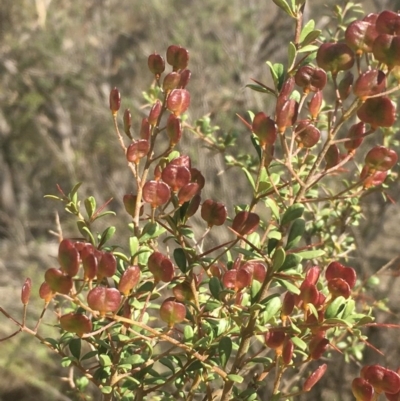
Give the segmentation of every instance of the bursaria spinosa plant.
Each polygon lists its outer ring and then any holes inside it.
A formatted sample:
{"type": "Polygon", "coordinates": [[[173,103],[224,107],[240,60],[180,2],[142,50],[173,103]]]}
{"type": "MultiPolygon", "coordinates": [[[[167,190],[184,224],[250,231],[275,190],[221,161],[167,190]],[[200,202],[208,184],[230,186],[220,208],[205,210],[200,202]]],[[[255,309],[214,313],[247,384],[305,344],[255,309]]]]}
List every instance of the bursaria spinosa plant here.
{"type": "MultiPolygon", "coordinates": [[[[390,11],[360,17],[360,8],[352,3],[335,9],[336,27],[322,34],[313,21],[303,21],[304,1],[273,0],[295,25],[293,40],[288,43],[288,58],[284,64],[266,62],[272,78],[271,85],[255,80],[248,87],[265,95],[265,109],[245,112],[238,118],[250,147],[245,158],[237,149],[235,136],[220,132],[218,139],[208,116],[191,123],[186,113],[190,110],[190,89],[189,50],[175,44],[168,47],[165,56],[154,52],[148,58],[150,90],[145,94],[147,113],[138,127],[132,127],[132,110],[121,110],[121,95],[117,87],[111,90],[109,102],[115,133],[128,169],[132,172],[131,191],[122,198],[125,210],[119,218],[130,221],[130,236],[121,244],[111,242],[116,228],[109,226],[101,233],[96,232],[96,220],[108,218],[107,204],[98,207],[93,196],[79,201],[79,183],[67,194],[60,187],[55,199],[63,203],[66,211],[76,217],[77,231],[73,239],[59,234],[58,265],[48,268],[43,277],[28,278],[22,287],[23,321],[0,309],[18,327],[14,335],[24,331],[61,356],[62,364],[80,373],[75,390],[84,394],[90,382],[101,391],[104,400],[136,401],[141,400],[291,400],[310,391],[329,372],[331,355],[339,354],[350,363],[362,365],[362,349],[369,345],[362,328],[374,324],[374,301],[364,295],[365,276],[356,270],[349,256],[355,246],[350,228],[361,220],[362,199],[373,191],[384,194],[393,179],[398,159],[394,135],[397,125],[396,107],[400,77],[400,14],[390,11]],[[227,167],[234,167],[246,180],[247,204],[203,195],[207,175],[194,163],[188,150],[179,148],[182,135],[190,135],[225,157],[227,167]],[[35,328],[27,327],[25,318],[33,281],[42,283],[39,293],[45,304],[35,328]],[[39,331],[46,311],[57,303],[58,336],[44,339],[39,331]],[[216,230],[225,230],[227,241],[208,240],[216,230]]],[[[400,379],[395,366],[375,365],[363,366],[358,377],[348,379],[347,386],[358,401],[400,400],[400,379]]]]}

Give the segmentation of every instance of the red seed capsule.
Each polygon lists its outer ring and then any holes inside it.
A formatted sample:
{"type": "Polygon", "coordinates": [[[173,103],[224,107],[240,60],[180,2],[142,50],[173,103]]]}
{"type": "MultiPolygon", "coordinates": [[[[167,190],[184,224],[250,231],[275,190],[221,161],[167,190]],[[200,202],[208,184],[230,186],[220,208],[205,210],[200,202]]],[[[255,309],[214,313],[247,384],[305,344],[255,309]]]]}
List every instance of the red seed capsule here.
{"type": "Polygon", "coordinates": [[[24,304],[22,305],[27,305],[29,301],[31,293],[32,282],[30,278],[27,278],[24,283],[22,287],[21,294],[21,302],[24,304]]]}
{"type": "Polygon", "coordinates": [[[190,104],[190,93],[185,89],[173,89],[167,99],[167,107],[175,116],[179,116],[185,112],[188,108],[190,104]]]}
{"type": "Polygon", "coordinates": [[[324,365],[319,366],[306,380],[303,385],[303,391],[306,392],[310,391],[315,384],[320,380],[325,373],[327,369],[327,364],[322,364],[324,365]]]}
{"type": "Polygon", "coordinates": [[[156,53],[152,53],[148,58],[148,65],[149,69],[156,77],[156,79],[159,79],[160,75],[164,72],[165,68],[165,62],[163,58],[163,57],[156,53]]]}
{"type": "Polygon", "coordinates": [[[111,110],[113,115],[116,115],[119,109],[120,109],[121,101],[121,96],[119,90],[115,87],[111,90],[109,98],[110,111],[111,110]]]}
{"type": "Polygon", "coordinates": [[[162,103],[158,100],[157,100],[152,107],[150,111],[148,119],[148,123],[153,126],[154,126],[157,124],[159,116],[161,112],[162,108],[162,103]]]}
{"type": "Polygon", "coordinates": [[[223,203],[217,202],[210,199],[204,201],[201,210],[201,217],[207,222],[209,227],[211,227],[214,225],[218,226],[222,225],[225,221],[227,216],[227,211],[226,207],[223,203]]]}
{"type": "Polygon", "coordinates": [[[121,301],[121,294],[116,288],[96,287],[89,291],[87,297],[87,301],[90,308],[94,310],[99,311],[101,315],[105,315],[108,312],[113,312],[117,311],[120,305],[121,301]]]}
{"type": "Polygon", "coordinates": [[[71,312],[60,317],[60,325],[63,330],[76,334],[80,337],[87,333],[90,333],[92,330],[92,323],[90,319],[85,315],[71,312]]]}
{"type": "Polygon", "coordinates": [[[143,188],[143,198],[145,202],[150,203],[151,207],[155,208],[162,205],[167,202],[170,198],[170,187],[166,183],[159,181],[152,180],[147,182],[146,183],[143,188]]]}
{"type": "Polygon", "coordinates": [[[132,139],[132,136],[130,130],[132,123],[132,117],[131,113],[129,109],[126,109],[123,116],[124,130],[125,133],[128,137],[132,139]]]}
{"type": "Polygon", "coordinates": [[[186,308],[184,304],[175,300],[175,299],[171,297],[166,299],[162,304],[160,308],[160,316],[162,320],[168,324],[171,328],[174,324],[182,322],[185,318],[186,314],[186,308]]]}
{"type": "Polygon", "coordinates": [[[139,266],[135,265],[131,266],[129,266],[123,273],[118,284],[118,288],[121,293],[126,296],[128,296],[132,289],[136,286],[140,279],[141,272],[139,266]]]}
{"type": "Polygon", "coordinates": [[[172,45],[168,47],[167,52],[167,62],[172,66],[174,71],[187,69],[186,68],[189,60],[189,52],[184,48],[180,46],[174,45],[172,45]]]}
{"type": "Polygon", "coordinates": [[[167,120],[166,131],[170,141],[170,145],[171,147],[176,145],[180,140],[182,136],[182,132],[181,123],[180,119],[174,114],[171,114],[167,120]]]}

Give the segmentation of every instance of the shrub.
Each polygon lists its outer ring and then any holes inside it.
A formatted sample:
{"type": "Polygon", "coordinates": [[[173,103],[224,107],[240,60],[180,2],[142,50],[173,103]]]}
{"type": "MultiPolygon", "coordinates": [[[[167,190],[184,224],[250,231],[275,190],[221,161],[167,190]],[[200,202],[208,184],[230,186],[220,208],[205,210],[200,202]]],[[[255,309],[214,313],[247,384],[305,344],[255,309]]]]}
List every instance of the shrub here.
{"type": "MultiPolygon", "coordinates": [[[[354,268],[347,265],[355,243],[350,229],[361,220],[361,199],[374,191],[384,193],[398,159],[393,138],[400,63],[396,54],[400,15],[388,11],[358,19],[359,7],[353,4],[336,9],[337,27],[324,39],[312,20],[303,24],[304,1],[273,0],[295,23],[295,37],[288,45],[287,65],[268,62],[273,86],[256,81],[248,88],[264,93],[267,101],[275,106],[271,116],[260,110],[241,117],[255,151],[245,159],[229,153],[237,145],[229,134],[218,139],[207,118],[188,123],[190,69],[188,49],[175,45],[168,47],[165,58],[156,53],[149,56],[147,64],[155,82],[145,96],[150,111],[135,134],[131,128],[131,111],[125,110],[122,117],[124,137],[120,130],[121,95],[116,87],[110,93],[110,106],[116,135],[133,176],[135,192],[124,196],[125,213],[120,219],[131,218],[130,235],[124,244],[113,244],[114,226],[108,226],[98,234],[98,221],[116,213],[106,210],[107,204],[98,207],[93,196],[79,201],[79,183],[66,194],[59,186],[59,194],[51,197],[63,203],[66,211],[76,217],[79,237],[65,238],[59,233],[58,267],[47,269],[39,294],[46,304],[34,329],[26,327],[25,320],[32,284],[28,278],[22,288],[23,319],[21,323],[0,307],[0,311],[19,327],[15,333],[26,332],[61,356],[63,366],[73,366],[81,375],[74,385],[83,398],[89,381],[101,390],[105,400],[178,399],[193,400],[199,393],[204,400],[257,400],[263,391],[270,400],[291,399],[312,389],[329,368],[329,355],[340,351],[345,359],[362,361],[361,349],[367,342],[361,328],[374,324],[373,308],[363,296],[365,289],[354,268]],[[187,154],[176,150],[184,131],[198,136],[206,145],[226,154],[227,165],[236,165],[247,181],[248,202],[241,204],[201,198],[206,179],[187,154]],[[57,307],[59,337],[43,338],[38,330],[49,304],[57,307]],[[373,145],[366,149],[361,145],[366,136],[373,145]],[[221,231],[226,233],[228,241],[219,241],[221,231]]],[[[400,399],[400,377],[394,370],[378,365],[366,365],[350,385],[357,401],[376,400],[383,392],[388,400],[400,399]]]]}

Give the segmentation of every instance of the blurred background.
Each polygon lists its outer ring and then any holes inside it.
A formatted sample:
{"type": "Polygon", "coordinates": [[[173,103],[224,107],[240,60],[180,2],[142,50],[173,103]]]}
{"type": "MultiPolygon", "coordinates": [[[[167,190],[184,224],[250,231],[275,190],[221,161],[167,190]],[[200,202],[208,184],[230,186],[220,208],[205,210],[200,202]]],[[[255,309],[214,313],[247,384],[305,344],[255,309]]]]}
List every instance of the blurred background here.
{"type": "MultiPolygon", "coordinates": [[[[147,56],[155,51],[163,55],[170,44],[180,44],[190,51],[190,68],[192,72],[190,120],[209,114],[213,125],[218,125],[222,131],[248,134],[235,115],[251,109],[268,111],[268,98],[245,88],[251,77],[267,83],[270,73],[264,61],[280,62],[286,58],[286,44],[293,34],[292,22],[269,0],[118,0],[87,0],[83,2],[54,0],[0,0],[0,305],[18,316],[20,312],[19,294],[24,278],[30,275],[34,280],[34,291],[40,286],[42,273],[55,263],[57,243],[49,231],[56,229],[55,211],[63,212],[55,201],[42,198],[46,194],[56,194],[56,183],[68,192],[76,182],[84,182],[80,190],[81,197],[92,195],[101,203],[113,197],[110,209],[122,211],[122,196],[133,189],[133,183],[114,134],[108,104],[110,88],[117,86],[123,95],[122,109],[130,107],[133,117],[133,130],[137,132],[145,112],[141,107],[146,103],[142,94],[153,82],[147,67],[147,56]]],[[[68,376],[68,371],[60,368],[58,358],[46,353],[43,346],[25,334],[0,344],[0,401],[44,399],[48,401],[69,400],[67,385],[59,378],[68,376]]],[[[381,197],[371,197],[365,202],[369,223],[355,232],[359,247],[355,263],[366,272],[374,272],[398,254],[399,230],[398,206],[383,201],[381,197]]],[[[223,159],[215,153],[206,158],[199,142],[187,134],[180,148],[191,149],[193,162],[210,177],[204,195],[222,200],[230,197],[236,172],[217,174],[224,169],[223,159]]],[[[348,389],[337,394],[337,383],[349,382],[351,367],[338,365],[338,369],[330,368],[326,380],[316,390],[316,399],[350,400],[348,389]]],[[[385,358],[366,350],[366,362],[384,362],[395,368],[399,348],[398,331],[371,332],[374,345],[386,345],[385,358]]],[[[319,29],[328,28],[334,4],[346,4],[342,1],[309,0],[306,10],[307,18],[314,18],[319,29]]],[[[400,9],[400,0],[362,1],[366,13],[400,9]]],[[[387,279],[376,289],[378,298],[396,294],[396,281],[387,279]]],[[[0,315],[0,338],[10,334],[15,326],[0,315]]],[[[74,236],[72,220],[62,213],[63,230],[74,236]]],[[[122,239],[127,221],[114,221],[122,239]]],[[[31,307],[32,323],[40,310],[39,302],[31,307]]],[[[399,187],[396,183],[390,194],[397,201],[399,187]]],[[[394,298],[392,311],[398,312],[398,299],[394,298]]]]}

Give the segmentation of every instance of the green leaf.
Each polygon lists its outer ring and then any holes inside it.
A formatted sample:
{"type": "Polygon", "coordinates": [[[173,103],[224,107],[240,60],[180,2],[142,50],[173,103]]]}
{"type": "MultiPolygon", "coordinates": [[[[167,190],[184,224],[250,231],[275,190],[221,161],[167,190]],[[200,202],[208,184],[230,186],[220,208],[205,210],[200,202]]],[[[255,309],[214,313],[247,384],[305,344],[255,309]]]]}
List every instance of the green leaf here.
{"type": "Polygon", "coordinates": [[[96,201],[94,197],[92,195],[84,200],[84,205],[89,218],[90,220],[93,214],[96,209],[96,201]]]}
{"type": "Polygon", "coordinates": [[[45,338],[43,342],[46,343],[52,344],[50,345],[55,349],[59,349],[59,344],[55,339],[51,338],[45,338]]]}
{"type": "Polygon", "coordinates": [[[112,226],[111,226],[107,228],[106,228],[101,235],[99,242],[98,248],[101,249],[109,240],[114,235],[116,231],[116,227],[112,226]]]}
{"type": "Polygon", "coordinates": [[[293,223],[290,229],[288,236],[287,243],[285,249],[290,249],[297,245],[298,243],[301,239],[305,231],[305,220],[303,219],[296,219],[293,223]]]}
{"type": "MultiPolygon", "coordinates": [[[[188,227],[180,227],[180,233],[184,236],[190,239],[194,240],[195,238],[195,236],[193,230],[188,227]]],[[[187,205],[189,205],[189,202],[187,202],[187,205]]]]}
{"type": "Polygon", "coordinates": [[[325,312],[325,317],[326,319],[337,318],[341,311],[344,309],[346,301],[344,297],[342,296],[338,296],[340,297],[335,298],[329,305],[325,312]]]}
{"type": "Polygon", "coordinates": [[[189,365],[186,369],[187,372],[191,372],[196,371],[202,369],[203,365],[202,364],[199,360],[195,360],[194,362],[189,365]]]}
{"type": "Polygon", "coordinates": [[[290,42],[288,48],[288,70],[291,70],[293,67],[296,57],[297,52],[296,47],[293,42],[290,42]]]}
{"type": "Polygon", "coordinates": [[[229,327],[229,323],[228,319],[224,318],[223,318],[218,321],[217,336],[219,336],[226,332],[227,331],[229,327]]]}
{"type": "Polygon", "coordinates": [[[270,208],[272,214],[279,223],[280,219],[279,208],[276,202],[271,198],[267,198],[265,201],[266,206],[270,208]]]}
{"type": "Polygon", "coordinates": [[[225,368],[226,365],[230,357],[232,350],[232,341],[230,337],[223,337],[219,342],[218,346],[219,352],[219,356],[221,365],[225,368]]]}
{"type": "Polygon", "coordinates": [[[353,314],[353,313],[355,309],[355,301],[352,299],[348,299],[347,303],[344,310],[343,311],[342,315],[343,319],[345,319],[353,314]]]}
{"type": "Polygon", "coordinates": [[[299,49],[298,48],[298,53],[315,52],[318,50],[318,46],[314,45],[308,45],[303,47],[299,49]]]}
{"type": "Polygon", "coordinates": [[[295,18],[295,16],[294,12],[289,5],[285,0],[273,0],[273,2],[287,14],[292,17],[295,18]]]}
{"type": "Polygon", "coordinates": [[[173,253],[174,258],[177,265],[183,273],[186,273],[187,271],[187,262],[185,253],[183,249],[181,248],[176,248],[173,253]]]}
{"type": "Polygon", "coordinates": [[[308,346],[303,340],[296,336],[292,336],[291,339],[295,346],[304,351],[308,348],[308,346]]]}
{"type": "Polygon", "coordinates": [[[160,359],[159,362],[170,369],[173,372],[175,372],[175,368],[174,365],[168,357],[164,357],[160,359]]]}
{"type": "Polygon", "coordinates": [[[297,295],[300,294],[300,291],[298,287],[297,287],[293,284],[286,280],[276,279],[276,281],[289,291],[297,295]]]}
{"type": "Polygon", "coordinates": [[[251,185],[254,191],[255,187],[255,183],[252,175],[246,168],[242,167],[242,170],[245,174],[247,179],[251,185]]]}
{"type": "Polygon", "coordinates": [[[262,86],[254,84],[247,84],[245,87],[251,88],[250,89],[258,92],[272,94],[274,95],[274,92],[272,90],[262,86]]]}
{"type": "Polygon", "coordinates": [[[112,364],[111,358],[108,355],[104,354],[100,354],[99,357],[99,361],[101,366],[104,367],[111,366],[112,364]]]}
{"type": "Polygon", "coordinates": [[[330,325],[339,325],[348,327],[352,327],[352,324],[349,322],[343,319],[339,318],[330,318],[325,320],[324,320],[323,324],[330,325]]]}
{"type": "Polygon", "coordinates": [[[273,363],[273,360],[271,358],[265,357],[254,357],[256,358],[252,358],[249,362],[254,363],[260,363],[267,366],[273,363]]]}
{"type": "Polygon", "coordinates": [[[239,395],[239,399],[245,401],[254,401],[258,400],[257,390],[253,388],[247,388],[247,389],[240,393],[239,395]]]}
{"type": "Polygon", "coordinates": [[[259,281],[255,280],[253,280],[251,286],[250,290],[251,296],[251,300],[254,301],[256,299],[257,295],[259,292],[261,287],[261,283],[259,281]]]}
{"type": "Polygon", "coordinates": [[[93,235],[90,230],[87,226],[85,221],[81,220],[78,220],[76,223],[79,231],[92,245],[96,245],[96,243],[93,235]]]}
{"type": "Polygon", "coordinates": [[[302,330],[294,324],[293,320],[290,320],[290,326],[293,333],[297,334],[301,334],[302,330]]]}
{"type": "Polygon", "coordinates": [[[278,63],[272,64],[271,62],[267,61],[266,63],[269,67],[270,68],[270,72],[274,82],[275,88],[278,91],[280,91],[284,78],[284,65],[280,63],[278,63]]]}
{"type": "Polygon", "coordinates": [[[82,361],[88,359],[96,357],[98,355],[98,351],[96,350],[92,350],[94,351],[90,351],[84,355],[81,359],[82,361]]]}
{"type": "Polygon", "coordinates": [[[100,391],[104,394],[110,394],[112,391],[112,386],[104,386],[100,388],[100,391]]]}
{"type": "Polygon", "coordinates": [[[127,263],[130,263],[130,258],[128,258],[125,254],[121,253],[123,252],[113,251],[114,256],[118,257],[118,258],[127,263]]]}
{"type": "Polygon", "coordinates": [[[116,216],[116,213],[113,211],[105,211],[97,215],[96,216],[92,221],[98,220],[99,219],[105,216],[109,215],[116,216]]]}
{"type": "Polygon", "coordinates": [[[280,295],[279,293],[275,293],[273,294],[272,294],[268,296],[262,300],[260,302],[261,305],[265,305],[269,303],[271,300],[272,299],[278,297],[279,299],[280,295]]]}
{"type": "Polygon", "coordinates": [[[269,401],[280,401],[281,399],[281,392],[279,392],[277,393],[272,395],[268,400],[269,401]]]}
{"type": "Polygon", "coordinates": [[[192,327],[190,325],[186,325],[184,329],[183,338],[185,343],[188,342],[192,342],[194,336],[194,332],[192,327]]]}
{"type": "Polygon", "coordinates": [[[371,323],[375,321],[375,318],[371,316],[363,316],[356,324],[356,326],[363,326],[363,325],[371,323]]]}
{"type": "Polygon", "coordinates": [[[280,267],[279,271],[285,271],[291,269],[297,268],[297,266],[301,263],[302,259],[302,257],[297,254],[287,254],[286,257],[285,261],[281,267],[280,267]]]}
{"type": "Polygon", "coordinates": [[[281,247],[278,247],[275,251],[273,257],[272,271],[273,270],[275,272],[282,266],[285,260],[286,256],[285,250],[281,247]]]}
{"type": "Polygon", "coordinates": [[[129,238],[129,245],[130,255],[133,256],[136,254],[139,248],[139,241],[137,237],[135,236],[129,238]]]}
{"type": "Polygon", "coordinates": [[[151,239],[157,238],[158,237],[163,234],[166,230],[157,223],[148,222],[143,228],[143,229],[142,233],[140,237],[140,241],[141,243],[146,242],[151,239]]]}
{"type": "Polygon", "coordinates": [[[281,309],[282,304],[280,298],[278,297],[273,297],[266,305],[265,312],[264,310],[263,316],[264,322],[265,324],[269,322],[272,318],[277,316],[278,313],[281,309]]]}
{"type": "Polygon", "coordinates": [[[228,376],[227,374],[227,379],[234,382],[238,383],[242,383],[244,379],[243,378],[242,376],[234,374],[229,374],[228,376]]]}
{"type": "Polygon", "coordinates": [[[300,43],[303,42],[306,37],[310,32],[314,30],[315,26],[315,21],[312,19],[310,19],[303,27],[300,34],[299,41],[300,43]]]}
{"type": "MultiPolygon", "coordinates": [[[[247,236],[248,243],[249,241],[254,247],[258,248],[261,246],[260,243],[261,238],[260,237],[259,233],[255,232],[252,233],[247,236]]],[[[249,249],[253,249],[247,244],[246,243],[246,247],[249,247],[249,249]]]]}
{"type": "Polygon", "coordinates": [[[74,187],[73,187],[68,195],[69,199],[72,200],[75,196],[76,195],[78,190],[82,184],[82,182],[77,183],[74,187]]]}
{"type": "Polygon", "coordinates": [[[209,285],[210,291],[212,295],[215,299],[219,300],[219,296],[221,291],[222,291],[222,286],[220,280],[216,277],[212,277],[209,282],[209,285]]]}
{"type": "Polygon", "coordinates": [[[76,358],[72,356],[70,357],[66,357],[62,358],[61,362],[61,366],[63,367],[67,367],[71,365],[72,361],[76,361],[76,358]]]}
{"type": "Polygon", "coordinates": [[[284,213],[282,218],[281,225],[285,225],[295,220],[296,219],[301,217],[304,211],[304,207],[302,204],[298,203],[290,206],[284,213]]]}
{"type": "Polygon", "coordinates": [[[311,43],[318,39],[321,33],[321,30],[314,30],[308,34],[302,43],[300,43],[301,48],[303,49],[311,43]]]}
{"type": "Polygon", "coordinates": [[[79,360],[80,359],[81,349],[81,339],[77,338],[74,338],[76,339],[72,339],[69,343],[68,346],[71,353],[75,358],[79,360]]]}
{"type": "MultiPolygon", "coordinates": [[[[293,90],[289,98],[292,100],[294,100],[299,103],[302,96],[299,91],[295,90],[293,90]]],[[[297,186],[299,187],[299,186],[298,184],[294,184],[293,187],[294,190],[296,185],[297,186]]],[[[294,193],[297,193],[298,191],[299,190],[298,188],[296,192],[295,190],[294,193]]]]}
{"type": "Polygon", "coordinates": [[[276,230],[272,230],[268,233],[267,237],[270,239],[274,239],[280,241],[282,238],[282,233],[280,231],[276,230]]]}
{"type": "Polygon", "coordinates": [[[320,257],[326,254],[324,250],[307,250],[309,251],[304,251],[296,253],[296,255],[300,256],[303,259],[312,259],[320,257]]]}

